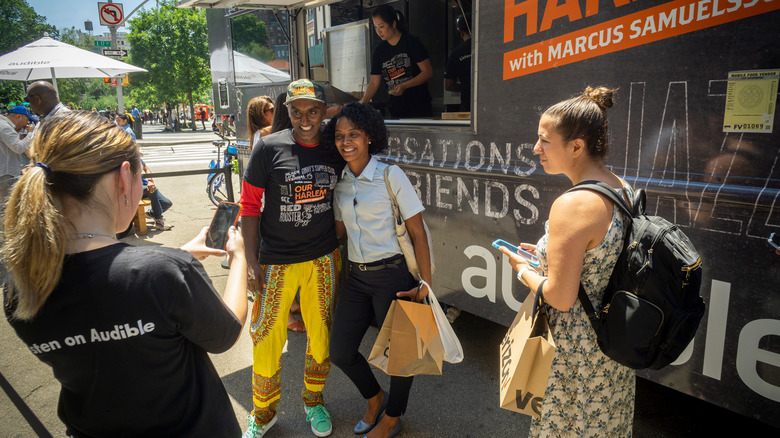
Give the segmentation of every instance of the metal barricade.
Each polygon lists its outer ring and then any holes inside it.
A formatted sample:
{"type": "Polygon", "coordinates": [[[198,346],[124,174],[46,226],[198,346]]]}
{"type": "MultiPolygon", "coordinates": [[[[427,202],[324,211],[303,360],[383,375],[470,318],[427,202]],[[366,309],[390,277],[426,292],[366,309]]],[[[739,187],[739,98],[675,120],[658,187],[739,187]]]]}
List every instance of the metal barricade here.
{"type": "Polygon", "coordinates": [[[246,168],[249,163],[251,152],[249,142],[243,141],[236,141],[237,155],[238,161],[239,179],[239,183],[241,182],[246,168]]]}

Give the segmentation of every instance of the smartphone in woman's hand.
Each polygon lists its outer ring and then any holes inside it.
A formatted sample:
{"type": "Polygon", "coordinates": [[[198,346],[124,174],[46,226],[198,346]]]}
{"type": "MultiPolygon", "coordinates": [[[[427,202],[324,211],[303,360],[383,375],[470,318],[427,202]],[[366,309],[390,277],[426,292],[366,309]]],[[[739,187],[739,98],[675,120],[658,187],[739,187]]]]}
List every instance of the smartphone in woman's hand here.
{"type": "Polygon", "coordinates": [[[519,255],[529,262],[529,264],[534,267],[538,267],[540,264],[538,258],[533,254],[520,248],[505,241],[501,239],[496,239],[492,245],[499,250],[502,246],[508,249],[512,252],[519,255]]]}
{"type": "Polygon", "coordinates": [[[230,227],[236,225],[241,209],[241,204],[226,202],[220,202],[214,215],[206,237],[206,245],[209,247],[222,250],[225,250],[228,238],[228,231],[230,227]]]}

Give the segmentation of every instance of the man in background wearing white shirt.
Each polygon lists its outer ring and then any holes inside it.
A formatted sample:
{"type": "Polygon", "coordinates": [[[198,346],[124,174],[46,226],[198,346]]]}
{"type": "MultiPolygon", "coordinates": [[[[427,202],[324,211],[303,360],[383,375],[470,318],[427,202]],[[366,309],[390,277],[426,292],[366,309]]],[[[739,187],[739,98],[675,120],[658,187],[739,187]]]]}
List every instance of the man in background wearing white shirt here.
{"type": "MultiPolygon", "coordinates": [[[[50,83],[43,81],[36,81],[27,87],[27,93],[24,100],[29,103],[30,109],[40,117],[40,123],[38,123],[32,133],[23,139],[26,148],[28,148],[38,129],[44,121],[51,118],[61,111],[71,111],[58,100],[57,92],[50,83]]],[[[28,155],[32,155],[33,151],[29,150],[28,155]]]]}

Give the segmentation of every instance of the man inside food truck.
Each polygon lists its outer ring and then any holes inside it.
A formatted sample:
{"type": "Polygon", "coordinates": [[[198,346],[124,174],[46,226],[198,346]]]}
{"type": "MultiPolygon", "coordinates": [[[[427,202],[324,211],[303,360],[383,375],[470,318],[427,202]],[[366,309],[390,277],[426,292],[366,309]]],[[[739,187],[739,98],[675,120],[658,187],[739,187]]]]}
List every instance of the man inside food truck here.
{"type": "Polygon", "coordinates": [[[460,102],[459,111],[466,112],[470,111],[471,91],[471,59],[472,59],[470,18],[471,14],[468,13],[464,16],[459,16],[456,21],[458,32],[463,41],[450,54],[447,60],[444,76],[444,86],[447,91],[460,92],[460,102]]]}

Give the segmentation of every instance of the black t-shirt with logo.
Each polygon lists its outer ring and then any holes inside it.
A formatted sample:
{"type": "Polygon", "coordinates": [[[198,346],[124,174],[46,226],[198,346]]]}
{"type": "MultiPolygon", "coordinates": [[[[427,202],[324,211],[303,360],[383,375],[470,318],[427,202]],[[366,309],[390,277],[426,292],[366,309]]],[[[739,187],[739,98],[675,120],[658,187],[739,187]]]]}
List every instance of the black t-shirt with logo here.
{"type": "Polygon", "coordinates": [[[227,393],[207,353],[219,353],[228,350],[240,336],[242,324],[224,304],[201,265],[192,255],[179,249],[152,247],[135,247],[119,243],[107,247],[66,256],[60,281],[34,319],[27,322],[9,317],[15,307],[13,299],[6,307],[6,315],[17,334],[37,358],[52,367],[55,377],[61,384],[58,411],[59,417],[75,437],[174,437],[238,437],[241,431],[227,393]]]}
{"type": "MultiPolygon", "coordinates": [[[[398,43],[394,47],[386,41],[382,41],[373,52],[371,72],[372,75],[381,75],[389,92],[398,84],[411,80],[421,72],[417,64],[429,58],[427,50],[417,37],[403,33],[398,43]]],[[[391,117],[401,118],[426,117],[432,116],[431,97],[427,83],[407,89],[401,96],[388,95],[391,117]]]]}
{"type": "Polygon", "coordinates": [[[467,40],[462,42],[459,46],[452,51],[447,61],[444,77],[448,79],[457,79],[460,83],[460,111],[470,111],[471,93],[471,60],[472,56],[471,45],[471,40],[467,40]]]}
{"type": "Polygon", "coordinates": [[[334,190],[345,163],[335,148],[322,144],[311,146],[299,144],[293,137],[293,130],[289,129],[263,137],[253,149],[244,177],[246,183],[265,190],[265,199],[260,221],[260,235],[262,239],[258,260],[263,265],[274,265],[298,263],[313,260],[334,251],[338,246],[335,230],[332,203],[334,190]]]}

